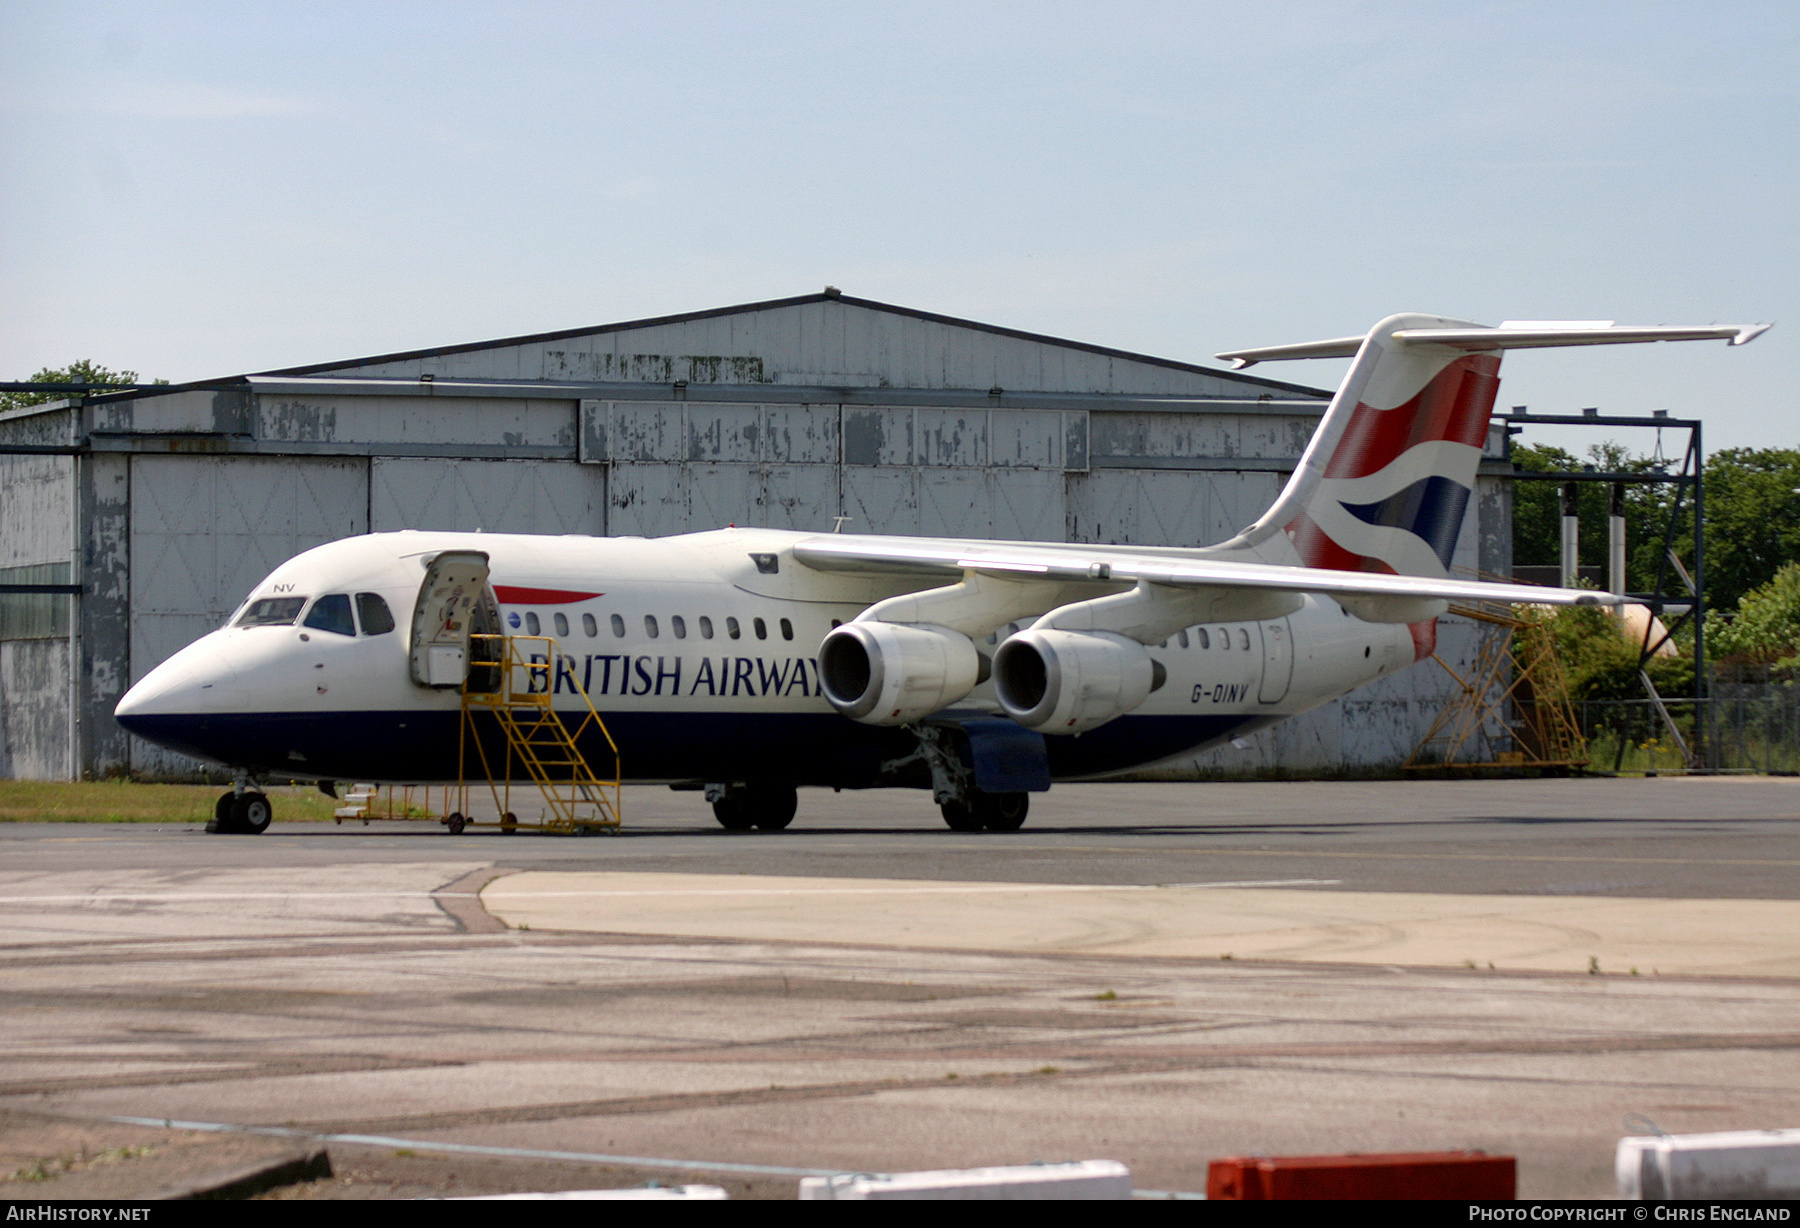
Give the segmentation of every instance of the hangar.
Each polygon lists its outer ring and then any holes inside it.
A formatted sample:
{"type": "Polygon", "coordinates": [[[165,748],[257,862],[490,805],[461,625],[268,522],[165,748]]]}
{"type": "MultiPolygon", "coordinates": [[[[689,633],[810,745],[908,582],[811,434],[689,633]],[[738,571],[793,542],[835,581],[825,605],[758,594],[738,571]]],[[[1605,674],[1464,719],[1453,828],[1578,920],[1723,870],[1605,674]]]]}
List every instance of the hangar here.
{"type": "MultiPolygon", "coordinates": [[[[124,690],[176,650],[224,621],[256,582],[290,555],[342,536],[401,529],[656,536],[734,524],[813,530],[1173,545],[1209,545],[1248,523],[1273,500],[1329,401],[1329,391],[854,298],[829,287],[821,293],[677,315],[63,400],[0,413],[0,583],[15,587],[0,599],[0,777],[54,779],[128,774],[143,779],[196,779],[207,766],[129,737],[110,716],[124,690]]],[[[1327,772],[1397,766],[1422,736],[1454,685],[1443,671],[1421,666],[1232,747],[1196,756],[1188,773],[1327,772]]],[[[1498,428],[1453,560],[1459,572],[1510,573],[1510,505],[1498,428]]],[[[1474,627],[1444,619],[1438,651],[1452,665],[1466,665],[1479,644],[1474,627]]]]}

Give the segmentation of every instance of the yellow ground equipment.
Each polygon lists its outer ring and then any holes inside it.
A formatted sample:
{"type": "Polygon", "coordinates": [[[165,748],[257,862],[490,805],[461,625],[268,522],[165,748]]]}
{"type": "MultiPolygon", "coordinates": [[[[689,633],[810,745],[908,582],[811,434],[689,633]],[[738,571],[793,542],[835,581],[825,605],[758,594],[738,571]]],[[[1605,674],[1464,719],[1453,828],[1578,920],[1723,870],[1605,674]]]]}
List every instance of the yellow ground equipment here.
{"type": "Polygon", "coordinates": [[[526,828],[568,833],[616,832],[621,824],[619,749],[572,670],[561,669],[563,688],[581,701],[571,729],[553,708],[558,681],[557,644],[547,636],[471,635],[470,659],[462,696],[458,758],[458,789],[462,804],[442,820],[454,835],[468,826],[497,826],[507,831],[526,828]],[[519,769],[542,798],[540,816],[537,822],[520,819],[512,805],[515,774],[519,769]],[[476,780],[485,780],[493,800],[497,821],[477,823],[469,814],[467,791],[476,780]],[[579,747],[583,739],[605,742],[611,771],[599,775],[579,747]],[[505,748],[497,754],[483,731],[499,730],[505,748]]]}
{"type": "Polygon", "coordinates": [[[1570,699],[1566,681],[1544,612],[1530,608],[1451,604],[1450,613],[1484,624],[1490,629],[1470,672],[1465,677],[1434,653],[1432,658],[1459,684],[1460,692],[1442,711],[1403,767],[1410,771],[1534,768],[1566,771],[1587,766],[1590,757],[1570,699]],[[1514,709],[1510,719],[1505,710],[1509,699],[1514,709]]]}

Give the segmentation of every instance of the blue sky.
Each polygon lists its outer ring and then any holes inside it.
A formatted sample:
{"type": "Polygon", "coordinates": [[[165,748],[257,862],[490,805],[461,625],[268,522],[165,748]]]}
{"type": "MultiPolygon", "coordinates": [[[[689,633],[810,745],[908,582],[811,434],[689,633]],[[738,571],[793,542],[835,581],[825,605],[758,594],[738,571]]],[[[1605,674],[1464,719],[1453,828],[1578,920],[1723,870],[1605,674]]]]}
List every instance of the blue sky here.
{"type": "MultiPolygon", "coordinates": [[[[1800,5],[1788,3],[732,4],[131,4],[0,2],[0,374],[15,378],[81,357],[175,380],[619,320],[842,287],[847,293],[1195,362],[1227,348],[1345,335],[1401,309],[1480,320],[1567,318],[1659,323],[1778,321],[1777,329],[1740,351],[1716,343],[1509,355],[1502,403],[1704,416],[1710,446],[1800,446],[1800,262],[1797,258],[1800,5]]],[[[1334,384],[1341,362],[1259,367],[1274,377],[1334,384]]],[[[1535,436],[1580,446],[1590,435],[1535,436]]]]}

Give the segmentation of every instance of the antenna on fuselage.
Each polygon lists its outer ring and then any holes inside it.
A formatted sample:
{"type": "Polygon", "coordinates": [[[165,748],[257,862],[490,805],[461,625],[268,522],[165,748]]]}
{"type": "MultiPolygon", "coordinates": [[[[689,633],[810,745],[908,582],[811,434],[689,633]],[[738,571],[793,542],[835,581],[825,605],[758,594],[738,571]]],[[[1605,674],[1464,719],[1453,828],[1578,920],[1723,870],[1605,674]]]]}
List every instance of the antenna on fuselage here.
{"type": "Polygon", "coordinates": [[[842,533],[842,528],[844,523],[855,518],[847,515],[838,515],[833,518],[833,533],[842,533]]]}

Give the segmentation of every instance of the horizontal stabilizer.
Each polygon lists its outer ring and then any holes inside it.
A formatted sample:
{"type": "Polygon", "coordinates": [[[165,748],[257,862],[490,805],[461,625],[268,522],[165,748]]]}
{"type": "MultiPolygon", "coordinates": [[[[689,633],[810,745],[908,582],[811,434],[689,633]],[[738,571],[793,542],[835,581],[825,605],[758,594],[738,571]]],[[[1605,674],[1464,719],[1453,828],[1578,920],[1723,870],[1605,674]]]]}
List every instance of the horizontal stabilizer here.
{"type": "MultiPolygon", "coordinates": [[[[1401,346],[1440,346],[1467,352],[1497,351],[1515,349],[1693,340],[1725,340],[1732,345],[1742,345],[1754,339],[1773,325],[1643,326],[1618,326],[1608,321],[1509,321],[1496,328],[1401,328],[1391,333],[1387,339],[1401,346]]],[[[1238,370],[1262,361],[1354,357],[1366,339],[1360,336],[1323,341],[1223,352],[1215,356],[1238,370]]]]}

